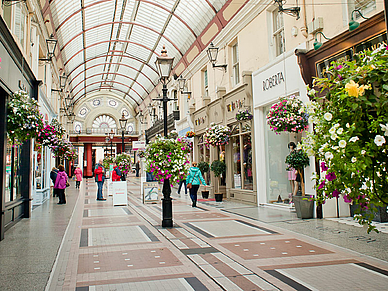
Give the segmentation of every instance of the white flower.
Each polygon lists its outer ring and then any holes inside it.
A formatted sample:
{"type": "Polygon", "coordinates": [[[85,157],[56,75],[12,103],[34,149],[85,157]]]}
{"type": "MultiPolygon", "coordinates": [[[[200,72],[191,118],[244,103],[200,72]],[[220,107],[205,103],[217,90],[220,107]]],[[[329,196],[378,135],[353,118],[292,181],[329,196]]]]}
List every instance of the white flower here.
{"type": "Polygon", "coordinates": [[[297,150],[301,150],[302,148],[302,146],[299,142],[297,145],[297,150]]]}
{"type": "Polygon", "coordinates": [[[382,129],[383,132],[384,130],[384,135],[387,136],[388,136],[388,122],[387,124],[383,125],[385,124],[380,124],[380,125],[382,129]]]}
{"type": "Polygon", "coordinates": [[[324,114],[324,119],[328,121],[330,121],[332,118],[332,114],[328,112],[324,114]]]}
{"type": "Polygon", "coordinates": [[[376,136],[374,140],[374,141],[377,146],[382,146],[386,141],[384,137],[385,136],[377,135],[376,136]]]}
{"type": "Polygon", "coordinates": [[[328,160],[332,159],[333,158],[333,154],[330,152],[326,152],[325,155],[325,159],[328,160]]]}
{"type": "Polygon", "coordinates": [[[357,160],[357,158],[356,157],[352,157],[351,161],[353,162],[351,163],[355,163],[357,160]]]}
{"type": "Polygon", "coordinates": [[[338,128],[340,125],[341,124],[337,123],[333,126],[336,128],[338,128]]]}
{"type": "Polygon", "coordinates": [[[346,147],[346,141],[344,140],[340,140],[339,145],[339,147],[344,148],[346,147]]]}
{"type": "Polygon", "coordinates": [[[335,127],[332,127],[329,131],[330,134],[333,135],[335,133],[336,129],[335,127]]]}
{"type": "Polygon", "coordinates": [[[332,140],[336,140],[338,136],[336,134],[332,134],[331,137],[332,140]]]}
{"type": "Polygon", "coordinates": [[[364,151],[363,149],[361,152],[362,155],[365,155],[366,153],[365,149],[364,151]]]}
{"type": "Polygon", "coordinates": [[[346,125],[347,128],[350,128],[350,124],[348,122],[346,125]]]}
{"type": "Polygon", "coordinates": [[[353,142],[355,142],[360,139],[356,136],[354,137],[353,137],[348,141],[353,142]]]}
{"type": "Polygon", "coordinates": [[[337,131],[337,134],[342,134],[343,132],[343,128],[339,128],[337,131]]]}

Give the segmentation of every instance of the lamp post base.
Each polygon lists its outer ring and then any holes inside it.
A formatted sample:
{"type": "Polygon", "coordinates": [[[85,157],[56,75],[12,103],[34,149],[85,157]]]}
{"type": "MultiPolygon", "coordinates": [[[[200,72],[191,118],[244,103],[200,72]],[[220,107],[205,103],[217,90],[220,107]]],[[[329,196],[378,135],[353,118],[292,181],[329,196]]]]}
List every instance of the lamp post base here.
{"type": "Polygon", "coordinates": [[[163,193],[162,206],[162,227],[173,227],[172,210],[172,200],[170,196],[171,192],[171,188],[170,186],[169,179],[165,179],[164,181],[162,193],[163,193]]]}
{"type": "Polygon", "coordinates": [[[172,202],[171,198],[163,198],[162,201],[162,206],[163,216],[162,223],[162,227],[173,227],[172,210],[172,202]]]}

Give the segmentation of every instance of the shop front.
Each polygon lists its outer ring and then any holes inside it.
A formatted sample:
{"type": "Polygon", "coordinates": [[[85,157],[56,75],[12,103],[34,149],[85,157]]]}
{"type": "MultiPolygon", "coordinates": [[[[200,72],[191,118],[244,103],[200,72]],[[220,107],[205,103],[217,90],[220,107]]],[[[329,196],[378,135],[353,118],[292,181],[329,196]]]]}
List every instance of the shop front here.
{"type": "MultiPolygon", "coordinates": [[[[306,87],[301,76],[296,57],[294,51],[290,51],[282,57],[253,73],[253,92],[254,114],[254,132],[256,143],[256,172],[258,184],[258,204],[270,204],[287,207],[291,206],[293,177],[289,174],[285,161],[286,157],[289,153],[289,143],[293,142],[296,144],[301,141],[302,134],[293,134],[285,132],[277,134],[271,130],[267,123],[266,117],[272,105],[279,101],[279,97],[286,97],[294,95],[299,98],[304,102],[308,101],[306,87]]],[[[310,179],[306,179],[305,189],[307,194],[315,194],[310,179]]],[[[310,166],[305,169],[304,177],[310,177],[314,168],[314,163],[311,159],[310,166]]]]}
{"type": "MultiPolygon", "coordinates": [[[[34,170],[32,180],[32,207],[36,207],[46,202],[50,197],[50,187],[52,183],[50,179],[50,172],[52,167],[55,166],[55,160],[52,156],[51,150],[46,146],[42,146],[35,143],[33,153],[33,168],[34,170]]],[[[40,111],[44,118],[44,122],[48,124],[51,123],[52,119],[56,116],[52,107],[44,93],[40,88],[39,93],[39,98],[38,102],[40,111]]]]}
{"type": "MultiPolygon", "coordinates": [[[[387,42],[386,26],[384,18],[384,11],[361,23],[357,29],[352,31],[347,31],[325,42],[319,50],[312,50],[308,51],[299,49],[295,51],[300,69],[301,74],[305,83],[312,87],[314,77],[320,77],[324,76],[332,61],[344,59],[347,60],[352,60],[357,53],[367,50],[374,51],[382,45],[386,48],[387,42]]],[[[333,217],[350,216],[349,204],[345,203],[342,199],[328,199],[323,207],[323,217],[333,217]]]]}
{"type": "Polygon", "coordinates": [[[254,146],[252,112],[252,79],[251,72],[243,72],[242,81],[240,85],[228,92],[223,88],[218,88],[216,93],[218,98],[211,102],[205,99],[205,106],[193,113],[194,130],[196,134],[194,146],[196,149],[196,159],[199,163],[206,162],[211,167],[212,162],[217,160],[226,164],[226,173],[219,177],[215,177],[214,173],[211,170],[204,175],[207,183],[211,185],[211,197],[215,193],[222,193],[227,199],[251,204],[257,204],[256,183],[256,177],[255,173],[256,169],[254,146]],[[204,137],[204,133],[211,123],[224,125],[229,127],[231,134],[229,144],[220,146],[207,146],[204,137]],[[238,112],[246,112],[248,117],[239,119],[235,118],[238,112]]]}
{"type": "Polygon", "coordinates": [[[0,75],[0,158],[1,165],[0,170],[0,189],[1,193],[0,198],[0,206],[1,210],[0,221],[0,239],[4,239],[4,232],[22,218],[26,218],[30,217],[31,210],[32,174],[32,142],[29,141],[19,146],[15,145],[11,140],[7,139],[7,103],[12,97],[13,92],[23,89],[28,92],[31,98],[38,99],[38,84],[29,66],[27,65],[22,53],[14,40],[2,18],[0,16],[0,54],[1,58],[0,75]]]}

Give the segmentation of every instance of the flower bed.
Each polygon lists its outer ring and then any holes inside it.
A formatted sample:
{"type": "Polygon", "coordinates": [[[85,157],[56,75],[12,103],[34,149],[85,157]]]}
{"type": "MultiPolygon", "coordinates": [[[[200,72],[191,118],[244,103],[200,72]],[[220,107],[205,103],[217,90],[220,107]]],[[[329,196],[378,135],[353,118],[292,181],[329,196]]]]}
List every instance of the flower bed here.
{"type": "Polygon", "coordinates": [[[151,172],[158,181],[162,182],[166,179],[169,179],[171,186],[180,182],[180,180],[185,179],[189,166],[188,154],[189,150],[186,143],[181,138],[175,139],[169,139],[159,136],[146,148],[146,171],[151,172]]]}
{"type": "Polygon", "coordinates": [[[313,155],[320,160],[321,174],[313,177],[317,184],[317,199],[319,203],[324,203],[326,199],[342,196],[345,202],[352,202],[360,206],[357,211],[355,217],[361,224],[369,224],[368,232],[374,228],[371,223],[375,206],[388,206],[388,174],[386,176],[388,147],[386,139],[388,135],[388,87],[386,80],[386,73],[388,69],[388,52],[384,46],[374,51],[362,52],[354,56],[356,60],[349,62],[333,63],[328,72],[329,78],[317,79],[315,83],[320,90],[326,92],[325,98],[318,98],[314,89],[309,93],[314,100],[308,104],[307,110],[315,124],[314,133],[309,133],[303,141],[303,147],[308,155],[313,155]]]}
{"type": "Polygon", "coordinates": [[[207,145],[218,146],[220,146],[225,145],[229,143],[230,135],[230,128],[226,126],[222,125],[217,125],[213,123],[211,123],[209,128],[207,128],[205,133],[204,136],[204,140],[207,145]]]}
{"type": "Polygon", "coordinates": [[[280,101],[271,106],[270,110],[266,117],[267,119],[267,124],[271,127],[269,128],[277,134],[285,131],[286,132],[297,133],[306,130],[308,127],[308,115],[305,111],[305,107],[302,101],[294,95],[280,98],[280,101]]]}

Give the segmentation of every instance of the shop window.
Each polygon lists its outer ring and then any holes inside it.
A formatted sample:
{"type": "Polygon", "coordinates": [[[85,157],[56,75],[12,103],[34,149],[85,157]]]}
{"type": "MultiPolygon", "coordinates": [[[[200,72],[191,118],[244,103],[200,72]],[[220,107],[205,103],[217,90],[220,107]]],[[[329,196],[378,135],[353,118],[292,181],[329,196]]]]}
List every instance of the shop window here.
{"type": "Polygon", "coordinates": [[[203,97],[205,97],[209,96],[208,79],[208,73],[207,69],[206,69],[202,71],[203,85],[203,97]]]}
{"type": "MultiPolygon", "coordinates": [[[[266,157],[265,165],[262,165],[257,169],[266,171],[267,182],[266,189],[268,203],[277,203],[279,195],[283,201],[290,198],[290,195],[292,191],[290,182],[288,179],[288,173],[286,169],[287,166],[285,162],[286,157],[289,153],[288,145],[291,141],[296,144],[301,139],[299,135],[287,133],[276,134],[266,125],[265,128],[265,153],[266,157]]],[[[270,106],[264,108],[264,119],[269,112],[270,106]]]]}
{"type": "Polygon", "coordinates": [[[239,71],[239,52],[238,45],[237,43],[232,46],[232,74],[233,86],[235,86],[240,82],[239,71]]]}
{"type": "Polygon", "coordinates": [[[283,14],[279,12],[278,8],[276,10],[272,12],[273,20],[273,34],[272,32],[273,37],[273,41],[275,48],[275,56],[279,56],[281,54],[285,52],[285,48],[284,29],[284,25],[283,14]]]}
{"type": "Polygon", "coordinates": [[[246,121],[248,122],[239,123],[231,128],[232,136],[231,140],[232,146],[232,160],[233,188],[249,190],[253,190],[253,183],[252,160],[252,155],[251,132],[251,121],[246,121]]]}
{"type": "Polygon", "coordinates": [[[20,164],[21,158],[22,146],[13,145],[11,140],[7,140],[7,144],[6,167],[6,176],[5,199],[5,203],[16,200],[21,198],[21,179],[22,177],[20,173],[21,167],[21,162],[20,164]]]}
{"type": "MultiPolygon", "coordinates": [[[[351,15],[352,13],[355,9],[360,10],[363,15],[366,14],[367,14],[376,9],[376,0],[349,0],[348,3],[349,20],[350,18],[351,20],[351,15]]],[[[356,20],[360,18],[361,18],[360,14],[358,13],[353,13],[353,19],[356,20]]]]}
{"type": "MultiPolygon", "coordinates": [[[[204,140],[203,135],[200,135],[198,141],[199,154],[199,158],[198,162],[204,162],[209,163],[210,159],[210,150],[206,145],[204,142],[204,140]]],[[[204,175],[205,181],[206,179],[207,184],[210,184],[210,171],[209,171],[204,175]]]]}

